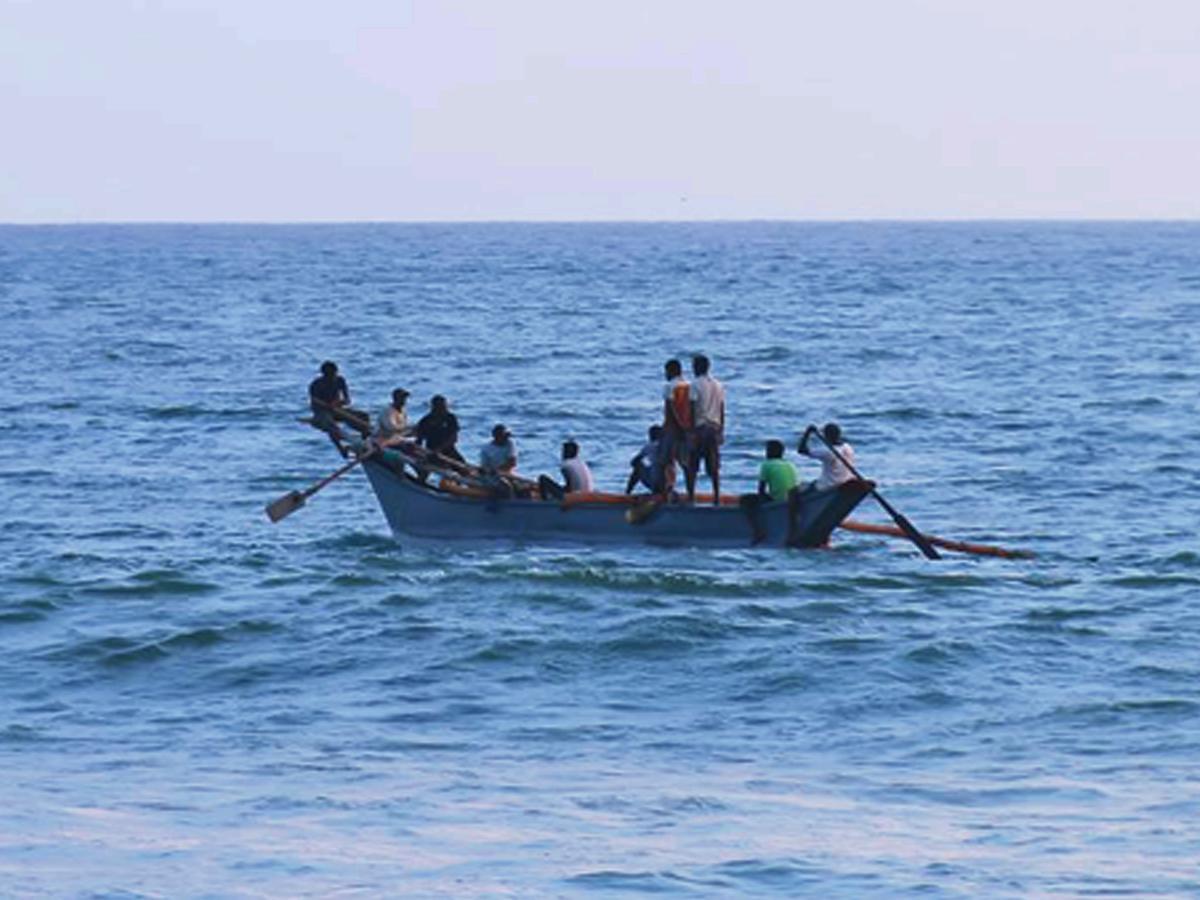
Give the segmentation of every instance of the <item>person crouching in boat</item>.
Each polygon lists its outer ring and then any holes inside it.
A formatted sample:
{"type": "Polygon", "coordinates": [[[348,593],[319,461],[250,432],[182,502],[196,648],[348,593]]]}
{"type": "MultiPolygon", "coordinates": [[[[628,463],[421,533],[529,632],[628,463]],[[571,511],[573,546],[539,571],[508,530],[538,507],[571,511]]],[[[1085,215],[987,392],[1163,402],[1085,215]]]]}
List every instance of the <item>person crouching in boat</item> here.
{"type": "Polygon", "coordinates": [[[513,486],[510,479],[514,476],[517,463],[517,451],[511,434],[503,424],[496,424],[492,431],[492,439],[482,447],[480,454],[480,467],[483,483],[497,496],[513,496],[513,486]]]}
{"type": "Polygon", "coordinates": [[[415,428],[409,425],[406,404],[409,392],[402,388],[396,388],[392,393],[391,402],[379,413],[376,430],[373,436],[374,443],[380,447],[388,447],[411,441],[415,428]]]}
{"type": "Polygon", "coordinates": [[[587,464],[579,455],[579,446],[574,440],[568,440],[562,444],[562,461],[560,470],[564,478],[564,484],[560,485],[546,475],[539,476],[538,483],[539,493],[543,500],[554,499],[561,500],[565,495],[575,493],[593,493],[595,489],[593,476],[587,464]]]}
{"type": "Polygon", "coordinates": [[[821,462],[822,468],[820,476],[812,482],[811,486],[820,491],[828,491],[854,478],[853,473],[838,459],[838,455],[854,466],[855,458],[853,447],[844,440],[840,427],[835,423],[826,423],[821,432],[827,445],[809,448],[808,441],[816,431],[815,426],[809,426],[805,431],[796,450],[802,455],[808,456],[821,462]]]}
{"type": "Polygon", "coordinates": [[[670,496],[674,491],[678,462],[686,469],[690,466],[689,433],[692,428],[690,385],[683,375],[681,362],[677,359],[671,359],[665,365],[664,369],[667,382],[663,390],[664,404],[663,430],[659,451],[659,457],[663,472],[663,496],[670,496]]]}
{"type": "Polygon", "coordinates": [[[351,400],[347,383],[344,377],[339,374],[337,364],[331,361],[324,361],[320,368],[321,375],[309,384],[310,407],[313,413],[312,425],[327,433],[341,455],[347,458],[350,454],[338,422],[347,422],[365,438],[370,436],[369,416],[364,412],[350,407],[351,400]]]}
{"type": "Polygon", "coordinates": [[[416,438],[427,450],[460,463],[467,463],[456,447],[459,431],[458,419],[449,410],[446,398],[441,395],[436,395],[431,398],[429,412],[419,420],[416,429],[416,438]]]}
{"type": "Polygon", "coordinates": [[[640,484],[652,493],[659,493],[663,492],[662,479],[662,468],[660,456],[660,444],[663,433],[662,426],[654,425],[649,428],[647,442],[643,447],[630,461],[631,470],[625,490],[625,494],[631,494],[636,486],[640,484]]]}

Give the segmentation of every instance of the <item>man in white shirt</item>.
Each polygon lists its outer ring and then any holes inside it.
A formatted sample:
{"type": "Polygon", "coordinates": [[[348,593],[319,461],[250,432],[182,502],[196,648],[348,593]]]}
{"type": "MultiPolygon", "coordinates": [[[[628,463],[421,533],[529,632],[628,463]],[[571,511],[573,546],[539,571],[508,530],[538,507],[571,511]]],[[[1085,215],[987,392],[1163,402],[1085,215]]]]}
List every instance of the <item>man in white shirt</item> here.
{"type": "Polygon", "coordinates": [[[382,447],[393,446],[410,439],[413,429],[409,426],[406,408],[406,401],[410,393],[402,388],[396,388],[392,393],[392,401],[378,416],[376,432],[374,436],[375,443],[382,447]]]}
{"type": "Polygon", "coordinates": [[[695,501],[695,485],[701,458],[705,464],[705,469],[713,483],[713,505],[720,505],[720,446],[724,441],[725,415],[725,390],[722,384],[709,374],[711,363],[705,355],[695,355],[692,362],[694,376],[689,389],[692,425],[691,442],[691,453],[685,473],[689,503],[695,501]]]}
{"type": "Polygon", "coordinates": [[[589,467],[583,459],[579,457],[579,446],[574,440],[567,440],[562,447],[562,460],[561,471],[565,480],[565,493],[592,493],[595,489],[593,477],[589,467]]]}
{"type": "Polygon", "coordinates": [[[483,446],[480,455],[480,468],[485,476],[498,479],[502,476],[510,476],[514,474],[517,463],[517,452],[511,433],[503,424],[497,424],[492,430],[492,440],[483,446]]]}
{"type": "Polygon", "coordinates": [[[543,475],[538,478],[538,485],[540,494],[543,500],[561,500],[566,494],[577,493],[593,493],[595,489],[593,476],[585,461],[579,457],[579,446],[574,440],[568,440],[562,444],[562,462],[560,468],[566,484],[560,485],[548,476],[543,475]]]}
{"type": "Polygon", "coordinates": [[[850,465],[854,465],[855,459],[853,447],[844,441],[840,427],[835,423],[827,423],[821,431],[828,446],[808,448],[808,441],[815,432],[815,427],[810,425],[805,431],[797,448],[799,453],[818,460],[823,465],[821,474],[811,485],[821,491],[830,490],[854,478],[853,474],[838,458],[839,453],[850,465]],[[837,455],[829,448],[836,449],[837,455]]]}

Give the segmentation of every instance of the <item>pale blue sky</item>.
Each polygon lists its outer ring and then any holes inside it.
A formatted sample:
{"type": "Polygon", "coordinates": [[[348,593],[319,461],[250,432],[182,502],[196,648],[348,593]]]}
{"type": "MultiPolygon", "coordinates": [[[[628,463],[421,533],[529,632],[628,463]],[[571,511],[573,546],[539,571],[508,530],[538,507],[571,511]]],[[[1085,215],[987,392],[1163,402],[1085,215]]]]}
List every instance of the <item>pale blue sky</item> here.
{"type": "Polygon", "coordinates": [[[1200,218],[1200,0],[896,0],[756,2],[450,0],[306,2],[302,0],[0,0],[0,221],[204,221],[969,218],[1200,218]]]}

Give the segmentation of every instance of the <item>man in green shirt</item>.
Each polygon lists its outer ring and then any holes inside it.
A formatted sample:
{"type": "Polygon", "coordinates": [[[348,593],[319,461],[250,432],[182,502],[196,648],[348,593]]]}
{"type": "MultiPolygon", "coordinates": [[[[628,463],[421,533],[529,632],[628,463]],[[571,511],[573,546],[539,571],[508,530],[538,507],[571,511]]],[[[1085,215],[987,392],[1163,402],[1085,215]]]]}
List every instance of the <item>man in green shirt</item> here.
{"type": "Polygon", "coordinates": [[[775,501],[787,501],[789,493],[798,483],[797,471],[791,462],[783,459],[784,445],[780,440],[769,440],[766,444],[766,460],[761,464],[759,474],[758,493],[764,500],[768,497],[775,501]]]}

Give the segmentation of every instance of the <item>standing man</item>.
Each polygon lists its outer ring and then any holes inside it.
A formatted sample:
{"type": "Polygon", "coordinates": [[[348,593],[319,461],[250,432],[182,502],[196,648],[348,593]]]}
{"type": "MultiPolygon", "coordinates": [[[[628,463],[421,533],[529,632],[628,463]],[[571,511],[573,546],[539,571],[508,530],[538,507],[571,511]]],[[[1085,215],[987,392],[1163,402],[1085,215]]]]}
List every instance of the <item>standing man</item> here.
{"type": "Polygon", "coordinates": [[[720,505],[720,446],[724,441],[725,415],[725,391],[723,385],[709,374],[710,361],[705,355],[699,354],[693,357],[692,363],[694,378],[690,386],[689,396],[693,426],[690,457],[685,472],[689,502],[695,503],[695,485],[701,458],[703,458],[706,472],[711,479],[713,487],[713,505],[720,505]]]}
{"type": "Polygon", "coordinates": [[[660,444],[660,456],[663,474],[663,493],[666,498],[673,492],[676,479],[676,461],[683,463],[686,472],[689,463],[688,440],[692,425],[690,385],[683,375],[681,362],[677,359],[669,359],[664,368],[667,383],[663,390],[664,404],[663,432],[660,444]]]}
{"type": "Polygon", "coordinates": [[[821,475],[811,484],[818,490],[823,491],[830,490],[845,482],[852,480],[854,476],[845,465],[841,462],[829,447],[833,447],[852,466],[855,462],[854,450],[851,445],[844,441],[840,427],[835,423],[826,423],[821,432],[828,446],[808,448],[808,441],[816,431],[815,427],[810,425],[805,431],[798,446],[798,453],[819,460],[822,465],[821,475]]]}
{"type": "Polygon", "coordinates": [[[369,416],[364,412],[350,408],[350,394],[346,380],[339,373],[336,363],[326,360],[320,367],[321,374],[309,384],[310,406],[313,412],[313,426],[326,432],[342,456],[347,458],[350,453],[344,442],[344,437],[337,423],[341,421],[349,424],[365,438],[370,435],[369,416]]]}

